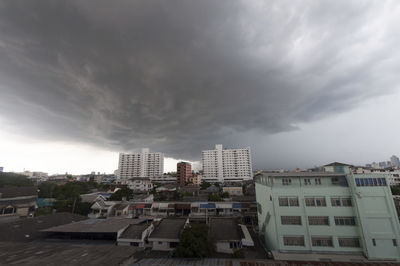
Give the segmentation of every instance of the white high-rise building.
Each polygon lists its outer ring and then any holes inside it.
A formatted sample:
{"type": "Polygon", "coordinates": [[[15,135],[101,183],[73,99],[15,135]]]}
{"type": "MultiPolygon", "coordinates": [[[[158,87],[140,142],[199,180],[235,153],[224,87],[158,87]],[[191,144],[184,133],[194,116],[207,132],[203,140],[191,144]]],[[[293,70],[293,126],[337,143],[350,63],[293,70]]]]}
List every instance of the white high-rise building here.
{"type": "Polygon", "coordinates": [[[251,155],[250,148],[236,149],[223,149],[222,144],[217,144],[215,150],[208,150],[202,151],[202,158],[203,174],[202,179],[206,181],[213,182],[225,182],[236,181],[251,180],[253,175],[252,174],[252,170],[251,155]]]}
{"type": "Polygon", "coordinates": [[[118,179],[127,179],[140,177],[145,178],[157,178],[163,175],[164,162],[164,158],[162,153],[150,153],[148,148],[144,148],[140,153],[134,153],[130,154],[120,153],[119,156],[118,179]]]}

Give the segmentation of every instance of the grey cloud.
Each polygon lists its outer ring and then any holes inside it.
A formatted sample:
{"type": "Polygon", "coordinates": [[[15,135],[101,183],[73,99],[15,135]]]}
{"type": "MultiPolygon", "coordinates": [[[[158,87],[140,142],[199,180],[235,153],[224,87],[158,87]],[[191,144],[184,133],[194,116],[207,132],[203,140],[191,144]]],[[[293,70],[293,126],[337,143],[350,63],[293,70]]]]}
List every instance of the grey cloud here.
{"type": "MultiPolygon", "coordinates": [[[[25,133],[48,139],[85,142],[115,150],[130,150],[146,146],[165,153],[169,156],[197,159],[201,150],[220,142],[229,145],[241,146],[243,138],[234,138],[248,132],[260,136],[297,129],[297,123],[309,122],[352,109],[370,97],[392,93],[397,90],[399,66],[398,62],[399,31],[394,14],[379,1],[366,4],[361,1],[300,2],[284,1],[113,1],[3,1],[0,7],[0,115],[25,133]],[[387,31],[379,31],[379,26],[384,27],[387,31]]],[[[256,138],[249,143],[257,144],[256,138]]]]}

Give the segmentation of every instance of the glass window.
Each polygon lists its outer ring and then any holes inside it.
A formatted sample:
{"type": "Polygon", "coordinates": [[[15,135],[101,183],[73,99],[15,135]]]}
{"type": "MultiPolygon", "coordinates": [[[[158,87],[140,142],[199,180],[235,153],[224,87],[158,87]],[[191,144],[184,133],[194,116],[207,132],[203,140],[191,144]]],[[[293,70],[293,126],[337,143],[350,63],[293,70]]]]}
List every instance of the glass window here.
{"type": "Polygon", "coordinates": [[[359,186],[360,186],[360,180],[361,179],[357,178],[354,180],[356,181],[356,185],[359,186]]]}
{"type": "Polygon", "coordinates": [[[372,239],[373,246],[376,246],[376,240],[374,239],[372,239]]]}
{"type": "Polygon", "coordinates": [[[304,236],[284,236],[283,239],[284,245],[287,246],[304,246],[304,236]]]}
{"type": "Polygon", "coordinates": [[[315,178],[315,184],[317,185],[321,185],[321,179],[319,178],[315,178]]]}
{"type": "Polygon", "coordinates": [[[289,202],[287,197],[279,197],[279,206],[289,206],[289,202]]]}
{"type": "Polygon", "coordinates": [[[299,202],[297,197],[289,197],[289,205],[292,206],[299,206],[299,202]]]}
{"type": "Polygon", "coordinates": [[[291,179],[289,178],[283,178],[282,181],[282,185],[290,185],[291,183],[291,179]]]}
{"type": "Polygon", "coordinates": [[[309,179],[304,179],[304,184],[307,185],[311,185],[311,180],[309,179]]]}
{"type": "Polygon", "coordinates": [[[322,198],[315,198],[316,204],[316,206],[326,206],[326,203],[325,198],[321,197],[322,198]]]}
{"type": "Polygon", "coordinates": [[[350,226],[354,226],[356,225],[355,218],[356,217],[334,217],[335,223],[337,225],[350,226]]]}
{"type": "Polygon", "coordinates": [[[329,225],[329,217],[327,216],[310,216],[308,217],[309,225],[329,225]]]}
{"type": "Polygon", "coordinates": [[[315,202],[313,197],[306,197],[305,200],[306,206],[315,206],[315,202]]]}
{"type": "Polygon", "coordinates": [[[301,225],[301,216],[281,216],[281,224],[284,225],[301,225]]]}
{"type": "Polygon", "coordinates": [[[339,236],[338,240],[340,248],[341,247],[360,247],[360,243],[359,238],[347,238],[349,237],[341,238],[339,236]]]}
{"type": "Polygon", "coordinates": [[[312,246],[329,247],[333,247],[333,244],[332,237],[312,237],[312,246]]]}
{"type": "Polygon", "coordinates": [[[341,206],[341,203],[340,198],[331,198],[331,206],[338,207],[336,206],[341,206]]]}
{"type": "Polygon", "coordinates": [[[392,239],[393,243],[393,246],[397,246],[397,240],[396,239],[392,239]]]}
{"type": "Polygon", "coordinates": [[[345,206],[352,206],[352,202],[351,198],[343,198],[341,199],[342,201],[342,205],[345,206]]]}

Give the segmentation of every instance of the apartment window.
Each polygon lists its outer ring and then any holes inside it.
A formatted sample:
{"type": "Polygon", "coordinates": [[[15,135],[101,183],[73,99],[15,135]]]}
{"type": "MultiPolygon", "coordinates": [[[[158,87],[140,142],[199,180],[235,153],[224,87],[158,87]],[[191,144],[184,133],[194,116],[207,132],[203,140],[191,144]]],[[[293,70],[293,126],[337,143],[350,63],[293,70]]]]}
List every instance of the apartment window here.
{"type": "Polygon", "coordinates": [[[373,246],[376,246],[376,240],[374,239],[372,239],[373,246]]]}
{"type": "Polygon", "coordinates": [[[338,238],[339,246],[342,247],[360,247],[360,243],[359,238],[338,238]]]}
{"type": "Polygon", "coordinates": [[[321,207],[326,206],[326,201],[324,197],[306,197],[305,200],[306,206],[312,206],[321,207]]]}
{"type": "Polygon", "coordinates": [[[279,206],[299,206],[299,202],[297,197],[279,197],[279,206]]]}
{"type": "Polygon", "coordinates": [[[301,216],[281,216],[281,224],[284,225],[301,225],[301,216]]]}
{"type": "Polygon", "coordinates": [[[354,226],[356,225],[355,218],[356,217],[334,217],[335,223],[337,225],[354,226]]]}
{"type": "Polygon", "coordinates": [[[309,179],[304,179],[304,185],[311,185],[311,180],[309,179]]]}
{"type": "Polygon", "coordinates": [[[338,177],[335,177],[331,178],[332,185],[339,185],[339,178],[338,177]]]}
{"type": "Polygon", "coordinates": [[[284,245],[287,246],[304,246],[304,236],[284,236],[283,239],[284,245]]]}
{"type": "Polygon", "coordinates": [[[283,178],[282,181],[282,185],[290,185],[291,183],[291,179],[289,178],[283,178]]]}
{"type": "Polygon", "coordinates": [[[336,197],[332,197],[331,200],[331,206],[336,207],[344,206],[345,207],[352,206],[352,203],[351,198],[344,198],[336,197]]]}
{"type": "Polygon", "coordinates": [[[321,185],[321,179],[319,178],[315,178],[315,184],[317,185],[321,185]]]}
{"type": "Polygon", "coordinates": [[[357,186],[385,186],[387,185],[386,180],[385,178],[355,178],[356,187],[357,186]]]}
{"type": "Polygon", "coordinates": [[[397,240],[396,239],[392,239],[393,243],[393,246],[397,246],[397,240]]]}
{"type": "Polygon", "coordinates": [[[327,216],[310,216],[308,217],[309,225],[328,225],[329,227],[329,217],[327,216]]]}
{"type": "Polygon", "coordinates": [[[312,237],[312,246],[327,247],[333,247],[333,244],[332,237],[312,237]]]}

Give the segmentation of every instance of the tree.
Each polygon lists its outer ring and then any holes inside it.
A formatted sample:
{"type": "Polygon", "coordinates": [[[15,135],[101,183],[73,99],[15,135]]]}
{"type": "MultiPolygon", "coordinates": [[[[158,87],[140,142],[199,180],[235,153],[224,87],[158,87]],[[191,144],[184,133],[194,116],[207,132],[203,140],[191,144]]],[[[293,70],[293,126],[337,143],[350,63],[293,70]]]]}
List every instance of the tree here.
{"type": "Polygon", "coordinates": [[[33,182],[24,175],[14,173],[4,172],[0,172],[0,187],[21,187],[32,186],[34,185],[33,182]]]}
{"type": "Polygon", "coordinates": [[[208,200],[211,201],[222,201],[222,199],[220,195],[218,194],[210,194],[208,200]]]}
{"type": "Polygon", "coordinates": [[[208,232],[210,228],[204,224],[192,224],[191,226],[184,229],[180,236],[179,244],[174,253],[174,257],[191,258],[202,258],[211,256],[215,249],[215,244],[211,237],[210,239],[208,232]]]}
{"type": "Polygon", "coordinates": [[[111,195],[109,199],[111,201],[121,201],[123,197],[125,197],[127,201],[133,198],[133,191],[127,187],[124,187],[119,190],[111,195]]]}
{"type": "Polygon", "coordinates": [[[202,181],[200,185],[201,189],[204,190],[211,186],[211,184],[205,181],[202,181]]]}
{"type": "Polygon", "coordinates": [[[230,196],[228,192],[223,192],[222,194],[221,192],[221,197],[224,198],[229,198],[230,196]]]}
{"type": "Polygon", "coordinates": [[[400,195],[400,186],[391,186],[391,189],[392,195],[400,195]]]}

